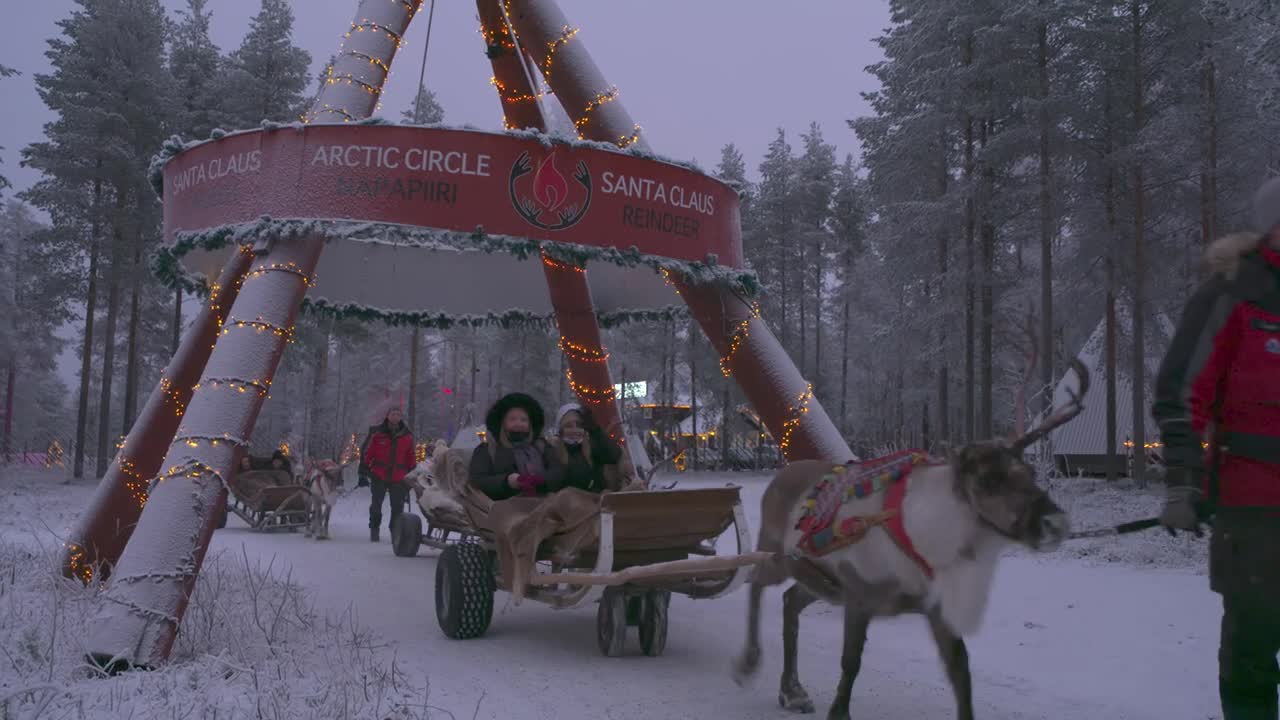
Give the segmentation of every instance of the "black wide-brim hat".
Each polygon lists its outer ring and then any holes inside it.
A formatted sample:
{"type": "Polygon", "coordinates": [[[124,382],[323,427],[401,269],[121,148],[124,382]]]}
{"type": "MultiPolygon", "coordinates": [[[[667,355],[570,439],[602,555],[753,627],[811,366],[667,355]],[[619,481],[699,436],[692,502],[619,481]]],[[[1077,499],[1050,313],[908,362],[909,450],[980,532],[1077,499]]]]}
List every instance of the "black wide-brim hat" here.
{"type": "Polygon", "coordinates": [[[509,393],[498,400],[487,412],[485,421],[486,427],[491,437],[495,439],[500,435],[503,420],[510,409],[519,408],[525,410],[530,419],[532,435],[535,439],[541,435],[545,424],[545,415],[543,409],[536,399],[524,393],[509,393]]]}

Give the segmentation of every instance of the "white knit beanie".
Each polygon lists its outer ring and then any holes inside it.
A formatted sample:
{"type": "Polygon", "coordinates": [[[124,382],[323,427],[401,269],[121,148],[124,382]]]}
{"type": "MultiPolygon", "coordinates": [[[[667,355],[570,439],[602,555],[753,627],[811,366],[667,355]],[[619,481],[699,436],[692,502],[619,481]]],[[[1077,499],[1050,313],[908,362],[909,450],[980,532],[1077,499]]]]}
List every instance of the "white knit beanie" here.
{"type": "Polygon", "coordinates": [[[1280,224],[1280,177],[1270,179],[1264,183],[1254,196],[1252,214],[1254,230],[1263,234],[1269,233],[1280,224]]]}
{"type": "Polygon", "coordinates": [[[575,403],[568,403],[561,406],[558,411],[556,417],[554,429],[554,433],[558,435],[561,422],[566,415],[570,412],[575,412],[582,413],[582,405],[575,403]]]}

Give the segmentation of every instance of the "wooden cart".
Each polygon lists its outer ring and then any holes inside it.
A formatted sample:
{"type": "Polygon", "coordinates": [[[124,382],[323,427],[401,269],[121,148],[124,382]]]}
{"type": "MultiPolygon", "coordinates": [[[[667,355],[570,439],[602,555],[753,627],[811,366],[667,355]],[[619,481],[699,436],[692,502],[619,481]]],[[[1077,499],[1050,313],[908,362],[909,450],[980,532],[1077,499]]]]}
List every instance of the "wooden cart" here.
{"type": "MultiPolygon", "coordinates": [[[[673,593],[699,599],[722,597],[741,587],[752,567],[770,555],[749,552],[751,538],[738,487],[705,489],[614,493],[602,496],[598,518],[598,542],[531,578],[524,597],[562,610],[597,601],[597,640],[602,654],[613,657],[623,653],[629,627],[637,627],[642,653],[661,656],[666,646],[669,602],[673,593]],[[713,541],[732,526],[739,554],[717,557],[713,541]]],[[[448,637],[462,639],[476,638],[486,633],[492,617],[495,591],[504,589],[493,534],[472,527],[467,540],[446,545],[436,566],[435,595],[438,624],[448,637]]],[[[539,566],[545,569],[555,554],[555,535],[539,547],[539,566]]]]}

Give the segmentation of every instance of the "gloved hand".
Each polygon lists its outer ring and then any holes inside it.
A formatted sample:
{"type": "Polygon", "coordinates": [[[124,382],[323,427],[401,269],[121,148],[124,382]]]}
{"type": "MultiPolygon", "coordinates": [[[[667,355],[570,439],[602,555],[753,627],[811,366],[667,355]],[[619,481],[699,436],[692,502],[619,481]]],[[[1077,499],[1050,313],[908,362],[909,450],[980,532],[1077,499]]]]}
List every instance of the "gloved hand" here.
{"type": "Polygon", "coordinates": [[[1162,525],[1174,536],[1178,530],[1193,532],[1197,537],[1202,537],[1201,522],[1204,498],[1200,486],[1199,472],[1186,468],[1170,468],[1167,475],[1168,486],[1165,503],[1159,519],[1162,525]]]}
{"type": "Polygon", "coordinates": [[[368,474],[363,473],[358,474],[358,482],[357,487],[365,487],[369,486],[370,482],[368,474]]]}
{"type": "Polygon", "coordinates": [[[545,483],[545,479],[542,475],[528,474],[520,474],[516,482],[520,488],[522,495],[531,496],[536,496],[538,488],[545,483]]]}

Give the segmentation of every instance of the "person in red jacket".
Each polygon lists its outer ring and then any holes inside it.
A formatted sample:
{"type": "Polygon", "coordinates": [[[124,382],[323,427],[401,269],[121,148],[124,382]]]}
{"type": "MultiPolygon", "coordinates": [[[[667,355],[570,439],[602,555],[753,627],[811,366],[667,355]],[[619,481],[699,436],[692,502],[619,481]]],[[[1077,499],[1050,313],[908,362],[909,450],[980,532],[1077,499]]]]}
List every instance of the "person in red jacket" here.
{"type": "Polygon", "coordinates": [[[391,507],[388,528],[393,527],[407,500],[408,490],[402,479],[416,467],[415,445],[412,434],[404,421],[400,407],[391,407],[381,424],[371,427],[361,449],[359,474],[370,479],[372,497],[369,516],[370,540],[378,543],[382,514],[381,510],[384,498],[389,494],[391,507]]]}
{"type": "Polygon", "coordinates": [[[1207,254],[1212,275],[1188,302],[1175,337],[1159,369],[1153,413],[1161,430],[1167,473],[1167,497],[1160,521],[1172,532],[1183,530],[1199,533],[1201,521],[1214,517],[1209,559],[1211,588],[1222,595],[1224,608],[1219,655],[1219,685],[1224,720],[1277,720],[1280,640],[1280,178],[1266,184],[1255,196],[1253,218],[1257,234],[1236,234],[1214,242],[1207,254]]]}

